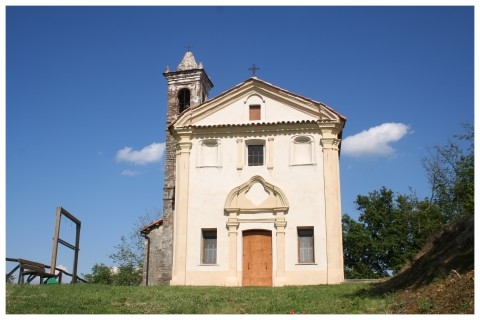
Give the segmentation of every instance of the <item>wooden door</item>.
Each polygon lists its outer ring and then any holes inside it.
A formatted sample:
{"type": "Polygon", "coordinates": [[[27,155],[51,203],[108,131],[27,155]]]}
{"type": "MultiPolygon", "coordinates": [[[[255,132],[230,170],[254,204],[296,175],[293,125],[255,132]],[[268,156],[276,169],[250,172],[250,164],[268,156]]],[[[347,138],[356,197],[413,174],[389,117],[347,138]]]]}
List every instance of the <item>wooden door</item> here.
{"type": "Polygon", "coordinates": [[[243,286],[272,286],[272,238],[271,231],[261,230],[249,230],[243,232],[243,286]]]}

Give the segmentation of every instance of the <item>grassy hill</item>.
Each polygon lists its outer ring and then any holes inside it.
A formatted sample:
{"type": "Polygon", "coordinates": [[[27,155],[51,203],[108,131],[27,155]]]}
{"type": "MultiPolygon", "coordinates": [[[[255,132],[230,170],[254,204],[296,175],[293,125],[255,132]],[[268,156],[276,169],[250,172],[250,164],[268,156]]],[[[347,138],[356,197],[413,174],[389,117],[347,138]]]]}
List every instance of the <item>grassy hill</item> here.
{"type": "Polygon", "coordinates": [[[474,314],[474,217],[470,216],[444,230],[432,238],[411,263],[404,270],[388,280],[375,286],[374,291],[378,293],[395,292],[395,302],[389,309],[389,313],[410,314],[426,313],[437,314],[474,314]]]}
{"type": "Polygon", "coordinates": [[[92,284],[58,285],[23,285],[11,284],[6,286],[6,314],[13,314],[420,314],[474,314],[474,216],[459,222],[435,236],[403,271],[386,281],[374,284],[364,283],[347,283],[339,285],[270,287],[186,287],[164,286],[138,287],[98,285],[92,284]]]}

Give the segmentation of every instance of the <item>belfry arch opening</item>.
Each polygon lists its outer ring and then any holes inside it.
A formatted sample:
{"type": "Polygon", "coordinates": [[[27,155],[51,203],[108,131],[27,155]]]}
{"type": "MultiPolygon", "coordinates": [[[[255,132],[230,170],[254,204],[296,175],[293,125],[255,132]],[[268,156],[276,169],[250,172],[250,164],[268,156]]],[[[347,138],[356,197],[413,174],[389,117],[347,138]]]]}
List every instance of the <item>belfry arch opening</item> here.
{"type": "Polygon", "coordinates": [[[178,100],[179,104],[178,108],[178,112],[181,113],[185,110],[190,107],[190,90],[185,88],[184,88],[180,90],[178,94],[178,100]]]}

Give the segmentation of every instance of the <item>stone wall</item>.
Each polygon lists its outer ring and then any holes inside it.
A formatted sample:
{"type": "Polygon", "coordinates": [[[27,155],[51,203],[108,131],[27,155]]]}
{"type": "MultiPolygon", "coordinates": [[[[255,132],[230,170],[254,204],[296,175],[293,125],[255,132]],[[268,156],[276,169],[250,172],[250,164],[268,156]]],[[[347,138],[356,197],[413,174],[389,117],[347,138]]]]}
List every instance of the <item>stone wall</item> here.
{"type": "Polygon", "coordinates": [[[142,285],[155,285],[160,283],[160,278],[162,273],[160,263],[159,257],[162,251],[162,235],[163,225],[151,230],[145,237],[145,246],[144,252],[145,256],[144,263],[144,269],[142,285]]]}
{"type": "Polygon", "coordinates": [[[161,244],[161,249],[154,258],[158,260],[158,274],[155,274],[155,281],[159,284],[168,284],[172,278],[174,233],[173,228],[174,224],[175,184],[176,160],[176,141],[170,133],[168,129],[171,124],[176,120],[179,114],[178,103],[178,94],[180,90],[186,88],[190,90],[190,107],[194,107],[204,102],[207,98],[208,92],[213,86],[208,77],[203,69],[188,70],[163,73],[168,82],[167,105],[166,138],[165,159],[163,210],[163,230],[161,235],[157,235],[161,244]]]}

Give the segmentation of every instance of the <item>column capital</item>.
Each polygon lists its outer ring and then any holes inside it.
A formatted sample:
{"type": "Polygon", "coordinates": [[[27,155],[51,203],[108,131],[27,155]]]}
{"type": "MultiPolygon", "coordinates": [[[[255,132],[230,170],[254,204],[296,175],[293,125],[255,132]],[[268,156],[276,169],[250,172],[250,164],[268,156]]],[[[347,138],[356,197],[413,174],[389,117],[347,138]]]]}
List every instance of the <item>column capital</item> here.
{"type": "Polygon", "coordinates": [[[340,145],[341,139],[335,138],[322,138],[321,140],[321,144],[324,149],[331,149],[338,150],[340,145]]]}
{"type": "Polygon", "coordinates": [[[276,214],[275,222],[275,226],[277,230],[277,234],[281,233],[284,234],[285,232],[285,228],[287,224],[286,219],[285,221],[284,211],[277,211],[276,214]]]}
{"type": "Polygon", "coordinates": [[[275,226],[277,229],[277,233],[283,233],[285,232],[285,228],[287,224],[288,223],[284,220],[278,220],[276,221],[275,222],[275,226]]]}
{"type": "Polygon", "coordinates": [[[236,234],[239,224],[238,219],[230,219],[230,217],[227,221],[226,225],[227,225],[229,233],[230,232],[235,232],[236,234]]]}
{"type": "Polygon", "coordinates": [[[226,224],[228,228],[229,233],[236,233],[239,226],[238,216],[238,212],[236,210],[233,210],[229,211],[229,216],[227,220],[226,224]]]}
{"type": "Polygon", "coordinates": [[[175,137],[177,141],[176,148],[176,150],[177,154],[184,153],[190,153],[190,151],[192,147],[191,139],[192,135],[192,131],[189,129],[179,129],[175,137]]]}

